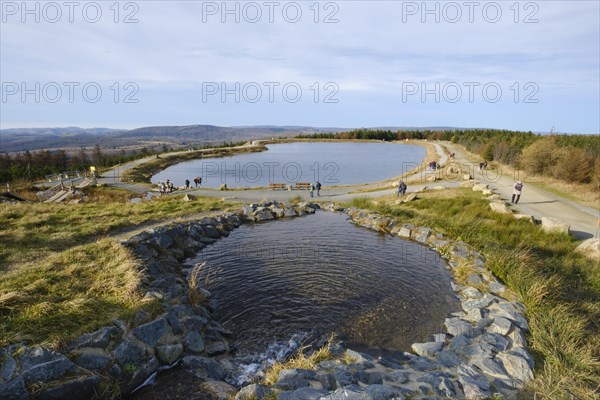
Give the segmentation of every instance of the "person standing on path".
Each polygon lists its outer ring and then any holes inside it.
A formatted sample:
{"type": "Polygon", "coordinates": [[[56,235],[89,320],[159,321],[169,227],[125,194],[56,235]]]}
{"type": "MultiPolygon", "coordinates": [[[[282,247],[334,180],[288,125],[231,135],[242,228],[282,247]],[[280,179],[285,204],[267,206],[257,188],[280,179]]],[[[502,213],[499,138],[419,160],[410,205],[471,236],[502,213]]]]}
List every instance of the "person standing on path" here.
{"type": "Polygon", "coordinates": [[[190,187],[190,183],[189,179],[186,179],[185,182],[186,189],[189,189],[190,187]]]}
{"type": "Polygon", "coordinates": [[[311,183],[310,185],[309,192],[311,198],[314,197],[314,191],[315,187],[314,184],[311,183]]]}
{"type": "Polygon", "coordinates": [[[511,203],[517,204],[518,203],[522,193],[523,183],[520,181],[516,181],[513,187],[513,192],[512,196],[511,203]]]}
{"type": "Polygon", "coordinates": [[[407,189],[407,186],[403,180],[400,180],[399,183],[398,187],[397,196],[401,196],[405,194],[407,189]]]}
{"type": "Polygon", "coordinates": [[[315,186],[317,191],[317,196],[321,197],[320,196],[321,184],[319,181],[317,181],[315,186]]]}

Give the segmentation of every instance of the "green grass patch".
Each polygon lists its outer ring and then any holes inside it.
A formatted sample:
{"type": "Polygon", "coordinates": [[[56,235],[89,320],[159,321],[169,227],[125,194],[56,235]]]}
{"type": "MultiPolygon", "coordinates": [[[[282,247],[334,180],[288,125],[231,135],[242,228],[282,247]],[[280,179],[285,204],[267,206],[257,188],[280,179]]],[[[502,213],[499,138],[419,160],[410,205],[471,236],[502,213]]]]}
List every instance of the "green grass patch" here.
{"type": "Polygon", "coordinates": [[[128,250],[110,236],[132,230],[154,223],[159,223],[200,214],[207,211],[228,209],[232,204],[208,197],[184,203],[180,196],[167,196],[138,204],[123,202],[123,193],[96,188],[97,203],[67,204],[0,204],[0,316],[0,346],[21,341],[59,346],[67,340],[82,333],[91,331],[117,318],[128,319],[136,310],[145,309],[153,314],[161,311],[157,301],[141,301],[140,278],[136,261],[128,250]]]}
{"type": "MultiPolygon", "coordinates": [[[[600,336],[598,332],[598,322],[600,318],[600,268],[588,259],[574,252],[577,242],[569,235],[544,233],[540,227],[512,217],[491,212],[487,200],[481,199],[481,195],[466,189],[454,189],[434,193],[420,193],[417,201],[393,206],[394,198],[385,198],[376,202],[365,198],[354,199],[350,205],[374,210],[388,216],[396,218],[398,222],[430,227],[451,237],[471,244],[486,257],[488,269],[503,281],[512,290],[519,295],[526,307],[530,326],[528,338],[530,348],[537,360],[536,378],[523,393],[523,397],[530,398],[534,392],[548,399],[597,399],[600,373],[600,336]]],[[[466,266],[463,276],[470,271],[466,266]]]]}

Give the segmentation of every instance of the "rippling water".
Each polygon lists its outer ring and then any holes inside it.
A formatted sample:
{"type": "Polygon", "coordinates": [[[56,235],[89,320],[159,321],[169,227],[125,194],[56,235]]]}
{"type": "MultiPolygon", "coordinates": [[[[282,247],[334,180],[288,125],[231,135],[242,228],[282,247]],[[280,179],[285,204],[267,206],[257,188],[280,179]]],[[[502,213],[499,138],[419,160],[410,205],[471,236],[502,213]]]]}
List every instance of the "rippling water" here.
{"type": "Polygon", "coordinates": [[[190,263],[206,261],[205,274],[207,286],[219,304],[216,316],[225,327],[233,331],[239,354],[259,354],[275,343],[285,343],[294,337],[305,336],[317,337],[336,332],[350,345],[361,350],[376,353],[380,351],[408,350],[413,342],[424,341],[429,334],[440,332],[443,318],[460,307],[450,288],[450,274],[445,268],[445,263],[436,252],[415,243],[355,226],[342,214],[319,212],[315,215],[254,225],[244,225],[216,243],[203,249],[190,263]]]}
{"type": "Polygon", "coordinates": [[[267,186],[272,182],[277,183],[293,184],[297,182],[314,182],[318,180],[325,186],[374,182],[393,178],[413,169],[423,161],[426,151],[424,147],[416,145],[389,143],[362,143],[344,142],[330,143],[316,142],[310,143],[299,143],[275,144],[268,146],[269,150],[265,152],[241,154],[229,157],[202,159],[184,162],[171,166],[152,177],[153,184],[170,179],[177,186],[182,186],[187,178],[193,183],[194,177],[199,176],[203,178],[202,187],[217,188],[225,182],[229,188],[267,186]]]}

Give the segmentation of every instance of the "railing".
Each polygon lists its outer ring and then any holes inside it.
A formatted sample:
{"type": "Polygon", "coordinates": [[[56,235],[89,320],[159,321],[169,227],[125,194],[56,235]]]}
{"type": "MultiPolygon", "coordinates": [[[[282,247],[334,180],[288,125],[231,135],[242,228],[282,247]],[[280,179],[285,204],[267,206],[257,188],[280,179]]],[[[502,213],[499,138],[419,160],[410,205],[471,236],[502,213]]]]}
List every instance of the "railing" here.
{"type": "Polygon", "coordinates": [[[46,179],[50,182],[58,181],[62,180],[66,180],[85,177],[85,173],[81,171],[66,171],[68,172],[64,172],[57,174],[46,175],[46,179]]]}

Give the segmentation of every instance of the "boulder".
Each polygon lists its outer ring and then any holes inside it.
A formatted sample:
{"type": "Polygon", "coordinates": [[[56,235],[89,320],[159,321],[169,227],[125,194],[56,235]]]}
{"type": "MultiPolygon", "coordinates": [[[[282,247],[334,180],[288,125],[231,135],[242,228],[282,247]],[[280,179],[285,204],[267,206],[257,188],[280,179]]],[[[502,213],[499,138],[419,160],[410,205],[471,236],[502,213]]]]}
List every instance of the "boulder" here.
{"type": "Polygon", "coordinates": [[[0,384],[0,399],[5,400],[24,400],[29,398],[29,394],[26,388],[25,383],[22,377],[20,377],[9,383],[5,384],[0,384]]]}
{"type": "Polygon", "coordinates": [[[527,360],[519,355],[513,352],[507,353],[499,353],[496,358],[501,361],[509,376],[518,381],[522,383],[525,383],[533,379],[533,371],[527,360]]]}
{"type": "Polygon", "coordinates": [[[150,347],[154,347],[163,337],[170,333],[170,328],[166,316],[164,316],[153,321],[149,323],[141,325],[134,329],[133,328],[132,334],[138,339],[150,347]]]}
{"type": "Polygon", "coordinates": [[[312,380],[316,380],[317,376],[315,372],[311,370],[303,369],[285,369],[279,373],[278,380],[273,386],[278,389],[285,390],[295,390],[303,387],[307,387],[311,386],[310,381],[312,380]]]}
{"type": "Polygon", "coordinates": [[[271,388],[263,385],[255,384],[251,384],[244,387],[239,391],[235,397],[235,400],[262,400],[266,398],[271,398],[273,392],[271,388]]]}
{"type": "Polygon", "coordinates": [[[104,327],[94,332],[85,334],[80,336],[74,340],[68,345],[68,349],[71,350],[78,348],[86,347],[99,348],[106,348],[112,339],[114,339],[120,335],[120,330],[114,326],[110,327],[104,327]]]}
{"type": "Polygon", "coordinates": [[[464,174],[462,178],[464,179],[462,180],[468,181],[472,179],[472,176],[469,174],[464,174]]]}
{"type": "Polygon", "coordinates": [[[416,343],[412,344],[412,349],[417,355],[428,357],[432,357],[443,348],[443,342],[427,342],[425,343],[416,343]]]}
{"type": "Polygon", "coordinates": [[[56,352],[42,347],[36,346],[37,347],[26,348],[19,358],[23,377],[27,383],[40,382],[45,382],[57,379],[72,371],[76,368],[74,364],[62,354],[56,352]]]}
{"type": "Polygon", "coordinates": [[[426,178],[426,182],[435,182],[439,179],[434,175],[431,175],[426,178]]]}
{"type": "Polygon", "coordinates": [[[203,396],[207,394],[210,399],[219,400],[227,400],[233,398],[238,390],[231,385],[225,382],[221,381],[210,380],[205,382],[200,385],[200,392],[203,396]]]}
{"type": "Polygon", "coordinates": [[[512,216],[516,219],[522,219],[526,220],[532,224],[536,223],[532,215],[526,214],[517,213],[512,216]]]}
{"type": "Polygon", "coordinates": [[[554,218],[548,217],[542,217],[541,222],[543,231],[550,233],[559,233],[570,234],[570,225],[559,220],[554,218]]]}
{"type": "Polygon", "coordinates": [[[465,397],[465,399],[471,400],[480,400],[485,399],[491,397],[489,386],[489,382],[486,380],[478,380],[469,376],[462,376],[459,378],[459,382],[463,389],[465,397]]]}
{"type": "Polygon", "coordinates": [[[483,191],[482,189],[482,195],[489,196],[493,195],[494,194],[492,190],[488,189],[484,189],[483,191]]]}
{"type": "Polygon", "coordinates": [[[460,187],[465,188],[473,188],[475,184],[471,181],[465,181],[460,184],[460,187]]]}
{"type": "Polygon", "coordinates": [[[195,199],[197,198],[193,195],[189,194],[185,194],[182,200],[185,202],[189,202],[197,200],[195,199]]]}
{"type": "Polygon", "coordinates": [[[495,317],[493,322],[489,328],[488,327],[488,331],[493,333],[497,333],[501,335],[507,335],[511,329],[512,325],[511,321],[505,318],[501,317],[495,317]]]}
{"type": "Polygon", "coordinates": [[[325,390],[320,390],[309,387],[304,387],[298,389],[294,391],[283,392],[278,395],[278,400],[318,400],[322,397],[328,394],[325,390]]]}
{"type": "Polygon", "coordinates": [[[444,190],[447,188],[444,186],[439,185],[437,186],[432,187],[432,190],[444,190]]]}
{"type": "Polygon", "coordinates": [[[493,201],[489,203],[489,204],[492,211],[503,214],[512,214],[511,210],[507,207],[505,203],[501,201],[493,201]]]}
{"type": "Polygon", "coordinates": [[[164,364],[170,365],[179,359],[183,352],[183,345],[178,343],[178,344],[165,345],[157,347],[157,355],[160,361],[164,364]]]}
{"type": "Polygon", "coordinates": [[[405,203],[413,201],[417,199],[417,197],[416,193],[411,193],[407,195],[406,196],[406,197],[401,201],[405,203]]]}
{"type": "Polygon", "coordinates": [[[575,250],[577,252],[584,255],[588,258],[596,262],[600,262],[600,238],[591,238],[593,239],[588,239],[582,242],[575,250]]]}
{"type": "Polygon", "coordinates": [[[487,189],[488,189],[488,185],[486,184],[475,184],[472,188],[473,191],[477,191],[482,192],[487,189]]]}
{"type": "Polygon", "coordinates": [[[190,331],[185,337],[184,342],[184,346],[191,351],[196,353],[200,353],[204,351],[205,347],[204,339],[201,333],[197,331],[190,331]]]}

